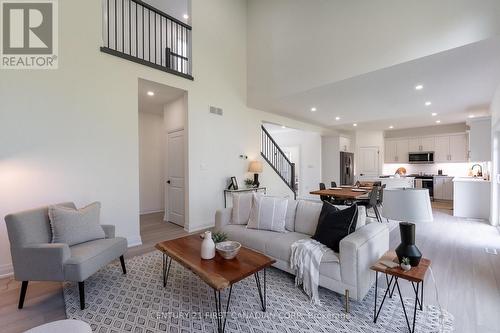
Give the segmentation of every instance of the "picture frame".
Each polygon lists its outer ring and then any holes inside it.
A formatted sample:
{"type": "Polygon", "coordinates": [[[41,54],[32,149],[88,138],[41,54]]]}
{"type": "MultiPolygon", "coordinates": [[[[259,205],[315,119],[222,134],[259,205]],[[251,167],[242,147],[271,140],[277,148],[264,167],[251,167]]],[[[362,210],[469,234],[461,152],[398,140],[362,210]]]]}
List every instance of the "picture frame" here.
{"type": "Polygon", "coordinates": [[[232,190],[238,190],[238,185],[237,180],[235,176],[232,176],[230,179],[230,183],[228,187],[228,190],[234,189],[232,190]]]}

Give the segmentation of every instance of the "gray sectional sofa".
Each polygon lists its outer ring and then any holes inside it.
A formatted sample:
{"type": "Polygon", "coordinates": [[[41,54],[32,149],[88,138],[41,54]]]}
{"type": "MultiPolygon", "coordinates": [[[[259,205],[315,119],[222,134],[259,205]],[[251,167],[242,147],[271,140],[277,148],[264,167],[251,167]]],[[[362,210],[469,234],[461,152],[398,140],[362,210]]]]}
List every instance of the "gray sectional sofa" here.
{"type": "MultiPolygon", "coordinates": [[[[356,231],[341,240],[339,253],[324,256],[320,268],[320,277],[319,282],[321,286],[339,293],[344,294],[348,289],[350,298],[354,300],[361,300],[365,297],[375,280],[375,274],[369,267],[380,258],[389,248],[389,230],[388,226],[366,217],[365,207],[359,207],[357,226],[356,231]]],[[[303,200],[299,200],[293,204],[297,207],[292,213],[293,225],[286,227],[289,231],[284,233],[246,228],[246,225],[231,224],[232,208],[226,208],[216,212],[216,230],[226,233],[230,240],[238,241],[244,246],[265,254],[276,260],[275,267],[292,274],[294,273],[290,268],[291,245],[298,240],[311,237],[315,232],[322,206],[322,203],[303,200]]]]}

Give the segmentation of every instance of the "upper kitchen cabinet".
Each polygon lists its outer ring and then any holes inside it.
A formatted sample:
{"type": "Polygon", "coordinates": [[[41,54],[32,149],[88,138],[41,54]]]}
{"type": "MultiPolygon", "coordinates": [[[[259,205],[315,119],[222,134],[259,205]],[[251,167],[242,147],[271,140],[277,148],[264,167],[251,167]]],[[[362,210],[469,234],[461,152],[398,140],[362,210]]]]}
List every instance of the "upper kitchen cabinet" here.
{"type": "Polygon", "coordinates": [[[409,143],[409,139],[386,139],[385,142],[385,157],[384,159],[385,163],[408,163],[409,143]]]}
{"type": "Polygon", "coordinates": [[[419,137],[415,138],[410,138],[408,143],[409,147],[409,152],[430,152],[435,150],[435,137],[419,137]]]}
{"type": "Polygon", "coordinates": [[[480,162],[491,161],[491,118],[487,118],[475,119],[469,121],[468,124],[470,129],[469,134],[469,150],[470,154],[469,157],[471,162],[480,162]]]}
{"type": "Polygon", "coordinates": [[[452,134],[454,135],[441,136],[435,137],[435,154],[434,156],[435,162],[447,163],[454,162],[468,162],[467,134],[452,134]]]}
{"type": "Polygon", "coordinates": [[[352,148],[351,139],[349,138],[340,136],[339,139],[339,150],[343,152],[352,152],[352,148]]]}

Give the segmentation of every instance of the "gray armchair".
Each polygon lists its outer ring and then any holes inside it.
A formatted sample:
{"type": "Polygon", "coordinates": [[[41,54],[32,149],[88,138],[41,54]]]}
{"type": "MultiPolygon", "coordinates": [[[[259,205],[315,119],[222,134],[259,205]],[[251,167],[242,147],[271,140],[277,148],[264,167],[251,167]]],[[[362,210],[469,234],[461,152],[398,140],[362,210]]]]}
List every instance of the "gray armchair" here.
{"type": "MultiPolygon", "coordinates": [[[[123,273],[127,274],[123,255],[127,249],[127,239],[120,237],[115,237],[115,227],[111,225],[101,225],[105,233],[105,239],[100,239],[70,246],[62,243],[51,243],[52,235],[48,214],[48,207],[42,207],[36,209],[10,214],[5,217],[10,244],[15,279],[22,282],[18,308],[22,310],[27,287],[29,281],[69,281],[78,282],[79,288],[81,309],[85,309],[84,281],[104,266],[119,257],[121,262],[123,273]]],[[[62,203],[61,206],[75,208],[74,203],[62,203]]]]}

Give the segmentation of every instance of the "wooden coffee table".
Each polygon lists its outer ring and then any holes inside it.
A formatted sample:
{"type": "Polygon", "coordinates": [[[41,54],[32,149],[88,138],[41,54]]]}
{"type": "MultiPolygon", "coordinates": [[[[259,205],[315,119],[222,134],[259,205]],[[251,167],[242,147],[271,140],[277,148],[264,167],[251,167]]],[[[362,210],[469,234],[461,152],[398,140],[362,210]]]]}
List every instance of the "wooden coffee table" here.
{"type": "Polygon", "coordinates": [[[266,269],[277,261],[253,250],[243,247],[242,246],[238,254],[234,259],[228,260],[224,259],[217,253],[213,259],[207,260],[201,259],[201,244],[202,240],[199,235],[193,235],[162,242],[155,245],[155,248],[163,253],[163,286],[166,287],[172,259],[191,271],[195,274],[213,289],[215,301],[217,318],[217,326],[218,332],[225,332],[226,316],[228,312],[230,303],[233,283],[234,284],[254,274],[258,293],[260,299],[263,311],[266,312],[266,269]],[[222,312],[221,295],[221,291],[229,287],[229,292],[225,312],[222,312]],[[263,289],[261,284],[260,271],[263,271],[263,289]]]}
{"type": "Polygon", "coordinates": [[[415,332],[415,324],[417,313],[417,308],[423,311],[423,286],[426,273],[431,263],[430,259],[422,258],[421,259],[418,266],[410,268],[411,270],[404,272],[399,266],[394,268],[389,268],[380,263],[383,260],[388,260],[398,263],[397,254],[393,251],[387,251],[379,261],[370,267],[370,269],[376,271],[375,292],[374,321],[375,324],[388,294],[391,299],[396,286],[397,288],[408,328],[411,333],[415,332]],[[412,327],[410,325],[398,281],[400,278],[409,281],[412,285],[415,295],[415,300],[413,322],[412,327]],[[380,308],[377,310],[378,272],[385,274],[387,286],[380,308]]]}

